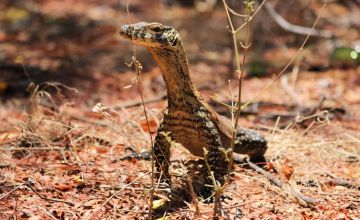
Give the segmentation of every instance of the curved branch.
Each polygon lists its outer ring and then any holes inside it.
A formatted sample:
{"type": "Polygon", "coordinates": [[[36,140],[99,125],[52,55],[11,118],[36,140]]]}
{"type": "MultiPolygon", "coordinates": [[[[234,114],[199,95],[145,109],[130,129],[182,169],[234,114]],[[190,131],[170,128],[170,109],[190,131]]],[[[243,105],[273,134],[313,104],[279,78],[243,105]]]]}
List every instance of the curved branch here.
{"type": "Polygon", "coordinates": [[[285,30],[298,34],[305,35],[317,36],[320,37],[329,38],[333,36],[333,33],[329,31],[325,30],[317,30],[313,28],[305,27],[293,24],[292,24],[286,20],[280,15],[276,12],[274,8],[267,1],[264,5],[264,6],[266,10],[279,26],[285,30]]]}
{"type": "Polygon", "coordinates": [[[237,12],[233,9],[226,3],[225,5],[231,14],[233,14],[233,15],[245,18],[248,16],[244,15],[243,15],[237,12]]]}
{"type": "MultiPolygon", "coordinates": [[[[291,58],[282,70],[276,75],[275,74],[275,78],[266,86],[257,94],[250,100],[245,103],[245,104],[241,106],[241,109],[243,109],[247,106],[255,101],[260,96],[269,88],[279,80],[279,79],[285,72],[298,56],[303,50],[310,37],[310,34],[308,33],[301,46],[296,53],[296,54],[291,57],[291,58]]],[[[327,3],[327,0],[325,0],[321,9],[314,23],[313,24],[312,29],[314,29],[318,22],[324,10],[327,3]]]]}

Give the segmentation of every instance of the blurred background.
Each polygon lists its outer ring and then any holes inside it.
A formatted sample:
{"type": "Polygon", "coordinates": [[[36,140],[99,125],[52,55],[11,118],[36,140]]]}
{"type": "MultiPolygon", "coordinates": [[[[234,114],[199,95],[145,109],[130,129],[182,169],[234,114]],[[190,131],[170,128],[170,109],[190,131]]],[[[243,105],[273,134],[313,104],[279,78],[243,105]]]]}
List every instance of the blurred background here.
{"type": "MultiPolygon", "coordinates": [[[[228,19],[221,0],[0,0],[0,194],[0,219],[26,218],[37,219],[143,219],[149,213],[146,187],[150,185],[150,164],[141,160],[120,161],[132,149],[138,152],[151,148],[150,135],[155,136],[166,102],[166,90],[160,70],[144,48],[134,46],[119,37],[117,32],[120,25],[142,21],[156,21],[176,28],[182,37],[194,82],[206,100],[221,114],[231,117],[228,105],[237,93],[238,85],[231,34],[228,30],[228,19]],[[135,54],[143,67],[141,79],[148,118],[145,119],[134,68],[128,66],[135,54]]],[[[239,125],[257,130],[265,135],[269,147],[266,154],[268,170],[280,178],[284,184],[284,191],[270,183],[266,177],[236,164],[232,180],[225,190],[223,201],[231,216],[259,219],[357,219],[359,205],[360,113],[360,0],[328,0],[315,29],[311,29],[325,2],[318,0],[267,0],[252,20],[249,30],[251,45],[247,58],[242,91],[242,102],[253,101],[248,107],[242,110],[239,125]],[[306,206],[289,194],[288,184],[298,191],[318,200],[318,204],[306,206]],[[269,85],[297,53],[299,54],[279,79],[259,96],[260,92],[269,85]],[[300,49],[308,34],[311,35],[304,48],[300,49]]],[[[193,219],[195,209],[189,205],[172,213],[175,219],[193,219]]],[[[230,9],[236,14],[245,14],[244,0],[227,0],[230,9]]],[[[189,155],[175,148],[171,155],[180,163],[172,168],[183,170],[182,160],[189,155]]],[[[199,202],[201,212],[205,213],[204,219],[209,219],[212,212],[212,205],[199,202]]],[[[244,17],[232,15],[232,19],[236,28],[244,23],[244,17]]],[[[247,37],[244,29],[238,35],[239,44],[247,37]]],[[[254,5],[255,11],[263,2],[259,0],[254,5]]],[[[240,60],[243,53],[240,49],[240,60]]]]}
{"type": "MultiPolygon", "coordinates": [[[[123,24],[144,21],[157,21],[174,27],[180,32],[187,54],[195,82],[207,94],[213,95],[219,92],[224,99],[229,95],[228,79],[235,81],[234,55],[231,35],[227,28],[228,22],[221,0],[156,0],[152,1],[134,0],[93,0],[89,1],[67,0],[1,0],[0,8],[0,98],[3,103],[16,98],[23,98],[29,95],[26,89],[30,82],[37,84],[47,81],[56,81],[79,89],[78,97],[82,97],[89,106],[100,101],[106,104],[116,104],[138,97],[137,89],[133,87],[135,72],[124,63],[130,63],[135,48],[117,35],[117,27],[123,24]]],[[[295,85],[299,77],[303,75],[310,79],[305,86],[293,87],[288,91],[283,85],[277,99],[272,92],[259,98],[268,101],[299,103],[310,101],[309,95],[301,99],[307,87],[324,89],[321,95],[333,96],[325,91],[334,86],[334,80],[345,86],[357,87],[360,82],[359,69],[360,35],[360,0],[333,0],[328,2],[324,12],[304,49],[287,71],[290,76],[289,82],[295,85]],[[349,81],[340,82],[345,75],[349,81]],[[323,78],[323,73],[331,78],[323,78]]],[[[293,0],[289,1],[267,1],[251,22],[251,46],[246,69],[246,79],[250,81],[243,87],[245,100],[249,99],[268,83],[287,63],[297,52],[318,15],[323,5],[323,1],[307,0],[293,0]]],[[[160,72],[145,49],[137,47],[136,54],[144,67],[143,74],[144,89],[147,97],[151,97],[165,91],[160,72]]],[[[227,3],[236,12],[244,15],[244,5],[242,1],[231,0],[227,3]]],[[[236,27],[244,22],[243,18],[232,16],[236,27]]],[[[239,36],[239,42],[245,37],[245,30],[239,36]]],[[[262,1],[256,1],[256,9],[262,1]]]]}

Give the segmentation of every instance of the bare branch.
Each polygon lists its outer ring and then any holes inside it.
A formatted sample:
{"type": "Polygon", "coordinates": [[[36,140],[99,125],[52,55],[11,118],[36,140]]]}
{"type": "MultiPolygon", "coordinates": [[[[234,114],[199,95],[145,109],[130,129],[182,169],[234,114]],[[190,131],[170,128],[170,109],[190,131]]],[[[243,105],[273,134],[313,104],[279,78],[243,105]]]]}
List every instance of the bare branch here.
{"type": "Polygon", "coordinates": [[[264,6],[266,10],[279,26],[285,30],[298,34],[305,35],[316,36],[320,37],[329,38],[333,36],[333,33],[329,31],[325,30],[318,30],[313,28],[300,26],[298,25],[292,24],[286,20],[280,15],[279,15],[271,5],[270,3],[266,2],[264,6]]]}

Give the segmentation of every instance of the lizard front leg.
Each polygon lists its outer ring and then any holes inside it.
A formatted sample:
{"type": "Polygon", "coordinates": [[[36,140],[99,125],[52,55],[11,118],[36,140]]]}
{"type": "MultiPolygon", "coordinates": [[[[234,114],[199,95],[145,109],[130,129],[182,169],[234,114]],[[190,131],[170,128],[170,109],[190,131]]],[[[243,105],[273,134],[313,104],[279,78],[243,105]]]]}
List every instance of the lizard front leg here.
{"type": "Polygon", "coordinates": [[[162,178],[163,178],[164,182],[168,183],[169,185],[171,182],[171,178],[169,173],[170,159],[170,151],[172,139],[171,138],[171,133],[169,132],[161,131],[160,128],[157,135],[155,139],[154,148],[154,156],[156,171],[155,175],[157,179],[162,178]]]}
{"type": "MultiPolygon", "coordinates": [[[[156,170],[155,175],[156,179],[163,178],[165,182],[170,184],[171,180],[169,172],[170,152],[170,148],[172,143],[171,134],[170,132],[161,131],[159,130],[157,135],[155,139],[154,148],[154,154],[155,166],[156,170]]],[[[120,160],[130,160],[134,158],[139,159],[147,160],[151,160],[152,156],[152,150],[139,153],[135,152],[136,151],[131,148],[127,148],[132,151],[132,153],[121,157],[120,160]]]]}
{"type": "Polygon", "coordinates": [[[223,148],[219,133],[215,125],[209,118],[205,112],[199,111],[198,117],[200,117],[200,121],[203,121],[202,125],[199,129],[199,134],[203,143],[205,143],[206,148],[205,152],[205,156],[206,162],[209,166],[211,172],[213,172],[215,178],[220,184],[224,184],[224,176],[227,174],[229,162],[224,148],[223,148]]]}

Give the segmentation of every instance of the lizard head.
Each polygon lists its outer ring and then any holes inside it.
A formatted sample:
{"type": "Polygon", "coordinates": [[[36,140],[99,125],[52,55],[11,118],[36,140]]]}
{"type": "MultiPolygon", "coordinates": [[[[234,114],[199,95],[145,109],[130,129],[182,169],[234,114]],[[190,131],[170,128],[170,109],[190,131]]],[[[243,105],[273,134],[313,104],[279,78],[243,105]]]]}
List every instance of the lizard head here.
{"type": "Polygon", "coordinates": [[[130,41],[135,44],[145,47],[149,49],[154,48],[174,48],[181,42],[180,37],[178,33],[175,29],[168,26],[165,26],[159,23],[153,22],[154,23],[140,22],[138,23],[125,25],[121,26],[119,32],[122,37],[130,41]]]}

